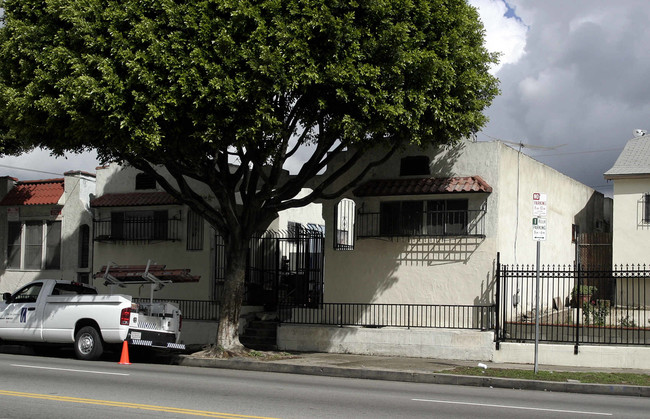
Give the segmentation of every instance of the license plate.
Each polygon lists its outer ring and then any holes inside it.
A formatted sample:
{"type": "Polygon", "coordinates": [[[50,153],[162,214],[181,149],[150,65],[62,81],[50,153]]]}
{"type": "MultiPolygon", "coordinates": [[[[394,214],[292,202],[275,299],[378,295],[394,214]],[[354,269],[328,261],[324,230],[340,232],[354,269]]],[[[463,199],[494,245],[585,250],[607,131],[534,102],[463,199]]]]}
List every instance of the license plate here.
{"type": "Polygon", "coordinates": [[[141,339],[141,332],[137,332],[133,331],[131,333],[131,339],[137,340],[141,339]]]}

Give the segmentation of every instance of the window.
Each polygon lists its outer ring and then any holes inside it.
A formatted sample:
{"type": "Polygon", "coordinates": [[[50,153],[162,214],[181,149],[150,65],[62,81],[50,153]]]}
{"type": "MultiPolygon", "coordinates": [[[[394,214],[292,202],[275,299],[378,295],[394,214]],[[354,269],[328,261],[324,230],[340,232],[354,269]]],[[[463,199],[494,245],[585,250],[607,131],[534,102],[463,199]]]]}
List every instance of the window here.
{"type": "Polygon", "coordinates": [[[289,221],[288,224],[288,232],[290,239],[294,242],[298,242],[303,228],[301,224],[296,222],[289,221]]]}
{"type": "Polygon", "coordinates": [[[429,168],[430,161],[429,157],[425,156],[409,156],[401,159],[400,164],[400,176],[428,175],[430,175],[430,166],[429,168]]]}
{"type": "Polygon", "coordinates": [[[203,218],[198,214],[191,210],[188,210],[187,219],[187,241],[186,250],[202,250],[204,238],[203,234],[204,230],[203,225],[203,218]]]}
{"type": "Polygon", "coordinates": [[[335,207],[334,222],[335,228],[334,249],[339,250],[354,250],[354,246],[355,206],[355,202],[346,198],[340,201],[335,207]]]}
{"type": "Polygon", "coordinates": [[[12,269],[37,270],[42,269],[59,269],[61,256],[61,221],[25,221],[24,223],[18,222],[8,222],[7,268],[12,269]]]}
{"type": "Polygon", "coordinates": [[[97,293],[96,289],[80,284],[70,283],[56,283],[51,295],[96,295],[97,293]]]}
{"type": "Polygon", "coordinates": [[[648,194],[644,194],[643,199],[643,218],[642,218],[644,223],[650,223],[650,193],[646,193],[648,194]]]}
{"type": "Polygon", "coordinates": [[[156,189],[156,181],[153,176],[146,173],[140,173],[136,175],[135,182],[135,189],[137,190],[156,189]]]}
{"type": "Polygon", "coordinates": [[[164,240],[168,239],[168,215],[166,210],[160,211],[137,211],[111,212],[111,238],[121,240],[164,240]]]}
{"type": "Polygon", "coordinates": [[[411,236],[423,234],[423,210],[424,201],[394,201],[392,202],[382,202],[380,208],[380,230],[382,235],[390,236],[401,235],[411,236]]]}
{"type": "Polygon", "coordinates": [[[88,268],[89,264],[89,258],[90,248],[89,244],[90,236],[90,230],[88,225],[85,224],[80,226],[79,231],[79,268],[88,268]]]}
{"type": "Polygon", "coordinates": [[[90,282],[90,274],[87,272],[78,272],[77,275],[77,282],[84,284],[89,284],[90,282]]]}
{"type": "Polygon", "coordinates": [[[47,222],[46,227],[46,242],[45,265],[46,269],[60,269],[61,249],[61,222],[47,222]]]}
{"type": "Polygon", "coordinates": [[[468,215],[468,200],[464,199],[447,200],[411,201],[397,201],[381,202],[380,207],[380,235],[385,236],[414,236],[423,235],[427,236],[446,235],[467,235],[468,215]]]}
{"type": "Polygon", "coordinates": [[[7,258],[7,268],[12,269],[20,269],[21,265],[21,254],[22,232],[22,224],[19,222],[8,222],[8,235],[7,258]]]}
{"type": "Polygon", "coordinates": [[[43,283],[42,285],[41,281],[36,283],[30,284],[21,289],[14,294],[11,299],[6,302],[10,303],[35,303],[42,288],[43,283]]]}
{"type": "Polygon", "coordinates": [[[42,222],[27,222],[25,225],[25,244],[24,269],[40,269],[42,264],[42,254],[43,236],[42,234],[43,226],[42,222]]]}
{"type": "Polygon", "coordinates": [[[462,235],[467,233],[468,200],[458,199],[456,200],[436,200],[427,202],[427,230],[429,235],[462,235]]]}

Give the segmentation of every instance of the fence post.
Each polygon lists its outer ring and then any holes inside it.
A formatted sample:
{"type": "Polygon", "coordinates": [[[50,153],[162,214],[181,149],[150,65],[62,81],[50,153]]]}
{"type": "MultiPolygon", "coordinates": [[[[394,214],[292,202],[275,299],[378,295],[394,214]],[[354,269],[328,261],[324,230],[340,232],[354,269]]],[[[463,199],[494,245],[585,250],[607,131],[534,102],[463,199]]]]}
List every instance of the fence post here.
{"type": "Polygon", "coordinates": [[[500,252],[497,252],[496,267],[496,285],[495,308],[495,330],[496,346],[496,350],[500,350],[500,319],[499,314],[501,294],[500,285],[501,270],[500,259],[500,252]]]}
{"type": "Polygon", "coordinates": [[[411,305],[409,304],[406,305],[407,311],[407,329],[410,329],[410,323],[411,305]]]}
{"type": "Polygon", "coordinates": [[[574,348],[574,355],[578,354],[579,341],[580,333],[580,324],[582,314],[581,311],[581,298],[580,294],[581,286],[581,267],[579,263],[576,266],[576,277],[577,281],[576,290],[576,299],[574,299],[575,303],[577,304],[576,333],[575,332],[576,338],[574,348]]]}

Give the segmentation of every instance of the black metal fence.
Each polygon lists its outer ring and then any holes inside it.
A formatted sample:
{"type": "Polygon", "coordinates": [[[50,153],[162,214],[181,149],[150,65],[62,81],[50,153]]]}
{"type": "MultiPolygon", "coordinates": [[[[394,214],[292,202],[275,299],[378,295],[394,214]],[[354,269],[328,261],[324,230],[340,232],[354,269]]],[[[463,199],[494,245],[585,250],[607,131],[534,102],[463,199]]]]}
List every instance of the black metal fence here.
{"type": "MultiPolygon", "coordinates": [[[[573,343],[577,347],[582,344],[650,345],[650,269],[643,265],[610,267],[605,268],[579,265],[575,266],[540,266],[539,309],[539,342],[573,343]]],[[[497,342],[508,341],[534,341],[536,318],[536,282],[537,270],[535,266],[511,266],[498,264],[498,283],[497,342]]]]}
{"type": "Polygon", "coordinates": [[[413,304],[374,304],[352,303],[321,303],[315,308],[298,308],[288,305],[280,305],[279,310],[280,323],[329,325],[346,326],[381,327],[434,328],[475,329],[485,330],[493,328],[495,313],[495,305],[435,305],[413,304]]]}
{"type": "MultiPolygon", "coordinates": [[[[169,299],[154,299],[153,303],[163,303],[167,302],[176,304],[181,311],[184,320],[218,320],[219,316],[219,304],[217,301],[197,300],[169,299]]],[[[151,301],[149,298],[134,298],[131,300],[135,303],[147,303],[151,301]]]]}

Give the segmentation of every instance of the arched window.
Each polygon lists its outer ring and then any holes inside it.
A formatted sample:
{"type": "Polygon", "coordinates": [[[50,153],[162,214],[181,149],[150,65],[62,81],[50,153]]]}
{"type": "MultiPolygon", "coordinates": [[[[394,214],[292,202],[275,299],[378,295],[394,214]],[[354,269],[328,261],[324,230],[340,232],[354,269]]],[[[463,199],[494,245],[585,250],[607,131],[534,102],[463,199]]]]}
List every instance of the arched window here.
{"type": "Polygon", "coordinates": [[[334,249],[339,250],[354,250],[354,245],[355,233],[354,231],[356,206],[354,201],[344,198],[335,206],[334,223],[335,228],[334,235],[334,249]]]}

